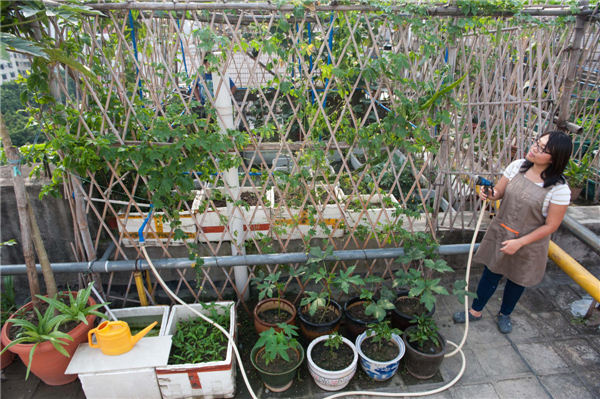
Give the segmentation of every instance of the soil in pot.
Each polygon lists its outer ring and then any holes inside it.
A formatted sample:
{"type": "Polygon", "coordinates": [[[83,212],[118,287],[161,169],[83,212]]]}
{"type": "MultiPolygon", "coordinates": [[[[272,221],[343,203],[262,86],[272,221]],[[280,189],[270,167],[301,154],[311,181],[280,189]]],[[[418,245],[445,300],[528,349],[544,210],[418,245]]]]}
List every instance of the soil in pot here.
{"type": "Polygon", "coordinates": [[[372,315],[366,315],[365,313],[368,303],[365,303],[352,306],[346,310],[349,315],[354,318],[368,323],[377,321],[377,318],[372,315]]]}
{"type": "Polygon", "coordinates": [[[399,355],[399,349],[397,345],[393,340],[389,340],[383,339],[379,342],[373,342],[373,339],[365,339],[361,345],[361,349],[365,356],[372,360],[379,362],[384,362],[391,361],[399,355]]]}
{"type": "Polygon", "coordinates": [[[288,362],[279,356],[275,360],[271,361],[267,364],[265,357],[265,351],[260,352],[257,356],[256,360],[256,364],[259,368],[261,370],[265,372],[272,373],[280,374],[293,369],[298,365],[299,357],[298,353],[292,348],[288,348],[287,353],[290,360],[288,362]]]}
{"type": "Polygon", "coordinates": [[[339,317],[338,313],[329,308],[324,308],[320,307],[322,308],[318,308],[314,315],[310,315],[308,309],[302,312],[304,319],[309,322],[315,324],[326,324],[334,321],[339,317]],[[322,314],[325,313],[325,315],[322,314]]]}
{"type": "Polygon", "coordinates": [[[402,314],[410,317],[415,316],[419,316],[425,313],[428,313],[428,311],[424,304],[420,303],[419,298],[413,297],[414,298],[406,297],[399,297],[395,303],[396,310],[402,314]]]}
{"type": "Polygon", "coordinates": [[[241,200],[250,206],[255,206],[259,205],[258,197],[256,193],[250,192],[242,192],[241,195],[241,200]]]}
{"type": "Polygon", "coordinates": [[[322,369],[330,371],[337,371],[342,370],[350,366],[354,359],[354,352],[348,345],[343,344],[337,349],[333,348],[333,352],[330,352],[330,348],[325,346],[325,341],[321,341],[314,346],[311,352],[311,358],[316,365],[322,369]]]}
{"type": "Polygon", "coordinates": [[[271,324],[283,323],[289,320],[292,316],[292,314],[282,309],[278,311],[278,309],[269,309],[258,313],[258,317],[264,322],[271,324]]]}
{"type": "Polygon", "coordinates": [[[367,160],[366,161],[366,156],[363,154],[355,154],[356,159],[362,164],[365,164],[367,160]]]}
{"type": "Polygon", "coordinates": [[[429,340],[424,343],[423,347],[418,346],[416,342],[410,342],[409,340],[408,344],[414,349],[419,352],[429,355],[433,355],[441,353],[444,349],[442,345],[437,346],[430,340],[429,340]]]}

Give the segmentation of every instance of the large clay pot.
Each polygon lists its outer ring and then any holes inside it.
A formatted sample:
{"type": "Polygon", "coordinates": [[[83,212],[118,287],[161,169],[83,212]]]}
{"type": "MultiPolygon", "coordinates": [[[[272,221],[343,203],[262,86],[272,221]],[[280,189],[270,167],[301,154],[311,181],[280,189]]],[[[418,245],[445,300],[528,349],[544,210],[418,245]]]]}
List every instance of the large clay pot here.
{"type": "MultiPolygon", "coordinates": [[[[47,385],[55,386],[67,384],[77,379],[77,375],[66,375],[64,374],[79,344],[87,342],[88,336],[88,331],[94,327],[95,315],[91,315],[86,318],[88,325],[81,323],[75,328],[67,333],[74,338],[74,341],[63,339],[67,344],[63,346],[71,357],[66,357],[56,350],[50,342],[43,342],[36,347],[33,357],[31,371],[47,385]]],[[[9,348],[8,350],[18,355],[27,367],[29,364],[29,357],[33,344],[18,344],[9,348]]],[[[2,344],[7,346],[12,342],[9,338],[8,334],[12,325],[9,319],[2,328],[1,335],[2,344]]],[[[29,311],[34,307],[31,301],[16,312],[18,314],[23,311],[29,311]]],[[[88,303],[90,306],[96,303],[90,296],[88,303]]],[[[74,292],[71,294],[75,295],[78,293],[74,292]]]]}
{"type": "MultiPolygon", "coordinates": [[[[404,331],[408,328],[416,324],[409,322],[416,317],[406,315],[398,311],[394,305],[391,313],[392,327],[404,331]]],[[[402,297],[408,296],[408,290],[404,291],[399,291],[397,295],[398,299],[402,297]]],[[[427,317],[431,317],[435,312],[435,304],[433,309],[427,313],[427,317]]]]}
{"type": "Polygon", "coordinates": [[[446,342],[443,336],[438,331],[440,345],[442,346],[442,352],[435,354],[426,354],[417,350],[409,340],[408,338],[408,334],[411,330],[416,328],[416,326],[412,326],[404,332],[403,339],[406,349],[405,366],[408,372],[413,376],[419,379],[428,379],[433,377],[437,373],[446,353],[446,342]]]}
{"type": "Polygon", "coordinates": [[[571,192],[571,196],[570,199],[571,201],[575,201],[580,195],[583,190],[583,187],[572,187],[574,188],[570,188],[571,192]]]}
{"type": "MultiPolygon", "coordinates": [[[[270,298],[262,301],[258,303],[255,307],[253,312],[255,329],[258,335],[259,334],[272,328],[278,331],[282,330],[275,324],[266,322],[259,318],[258,314],[263,311],[274,309],[278,309],[278,299],[274,298],[270,298]]],[[[290,325],[296,325],[296,310],[293,304],[286,300],[281,299],[281,309],[288,312],[292,315],[288,320],[283,323],[290,325]]]]}
{"type": "Polygon", "coordinates": [[[299,325],[300,329],[300,334],[306,344],[308,344],[320,336],[329,335],[335,331],[338,331],[342,316],[342,308],[337,302],[332,299],[329,306],[338,316],[336,319],[328,323],[320,324],[310,322],[305,317],[303,311],[308,311],[309,305],[307,305],[298,312],[298,314],[300,321],[299,325]]]}
{"type": "MultiPolygon", "coordinates": [[[[13,362],[16,355],[8,350],[7,351],[3,353],[0,357],[0,369],[4,369],[9,366],[13,362]]],[[[0,351],[4,349],[4,345],[0,342],[0,351]]]]}

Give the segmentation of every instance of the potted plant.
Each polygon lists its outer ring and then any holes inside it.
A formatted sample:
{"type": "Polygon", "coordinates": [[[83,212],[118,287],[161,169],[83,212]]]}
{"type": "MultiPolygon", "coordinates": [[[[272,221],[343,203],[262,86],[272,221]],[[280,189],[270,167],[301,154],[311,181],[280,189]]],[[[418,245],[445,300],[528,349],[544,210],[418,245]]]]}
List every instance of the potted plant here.
{"type": "Polygon", "coordinates": [[[298,313],[300,328],[300,334],[307,344],[319,336],[328,335],[338,330],[342,316],[342,308],[336,301],[332,299],[332,288],[336,279],[336,273],[332,271],[328,271],[325,265],[325,259],[329,256],[333,256],[333,246],[328,246],[323,253],[319,247],[312,247],[309,253],[311,256],[307,262],[307,269],[303,269],[298,272],[300,274],[305,274],[305,281],[309,279],[321,285],[323,289],[319,292],[309,291],[305,291],[306,296],[302,299],[298,313]],[[315,266],[320,268],[315,270],[315,266]]]}
{"type": "MultiPolygon", "coordinates": [[[[16,309],[15,300],[15,294],[13,280],[13,276],[3,276],[3,284],[4,288],[1,294],[1,301],[0,305],[1,307],[0,314],[1,318],[0,323],[0,328],[4,325],[9,318],[13,315],[16,309]]],[[[4,347],[0,340],[0,351],[2,351],[2,355],[0,357],[0,369],[3,369],[10,365],[14,360],[16,354],[10,351],[3,351],[4,347]]]]}
{"type": "Polygon", "coordinates": [[[378,291],[374,285],[383,283],[384,279],[375,275],[371,275],[363,281],[367,284],[371,284],[370,289],[365,288],[361,288],[360,295],[349,299],[344,306],[344,312],[346,319],[346,330],[352,340],[367,330],[370,323],[383,321],[387,314],[387,311],[395,307],[391,300],[395,294],[382,284],[378,291]],[[375,295],[379,290],[379,296],[375,295]]]}
{"type": "MultiPolygon", "coordinates": [[[[156,367],[156,374],[161,393],[164,398],[197,397],[210,397],[231,398],[236,394],[235,358],[233,347],[236,343],[227,339],[220,331],[191,311],[188,307],[181,305],[176,305],[172,307],[166,329],[166,335],[173,335],[171,351],[167,366],[156,367]]],[[[201,303],[188,305],[193,309],[207,316],[225,328],[232,337],[237,338],[237,330],[235,303],[230,301],[219,301],[212,303],[201,303]]]]}
{"type": "MultiPolygon", "coordinates": [[[[430,278],[434,271],[442,273],[453,271],[444,260],[425,259],[426,255],[422,249],[414,247],[406,251],[405,255],[396,260],[405,266],[394,274],[398,278],[394,280],[393,287],[409,286],[409,290],[399,290],[392,312],[392,325],[396,328],[405,329],[411,326],[411,320],[420,315],[432,316],[435,311],[436,294],[449,295],[448,291],[440,284],[440,278],[430,278]],[[408,268],[413,262],[417,262],[417,267],[408,268]]],[[[465,292],[466,281],[462,280],[456,280],[453,292],[461,303],[464,303],[464,295],[475,297],[475,293],[465,292]]]]}
{"type": "Polygon", "coordinates": [[[587,182],[593,176],[593,172],[591,168],[591,163],[592,159],[587,153],[578,164],[574,159],[570,159],[567,167],[564,173],[571,191],[571,201],[577,199],[581,193],[587,182]]]}
{"type": "Polygon", "coordinates": [[[251,360],[253,365],[260,375],[266,387],[274,392],[282,392],[291,387],[297,369],[304,360],[304,350],[294,337],[297,335],[296,331],[297,327],[281,323],[277,325],[281,331],[277,331],[272,328],[261,333],[259,339],[251,352],[251,360]]]}
{"type": "Polygon", "coordinates": [[[427,379],[433,377],[437,372],[444,358],[446,350],[446,342],[444,338],[438,331],[439,330],[433,318],[425,315],[422,315],[411,321],[417,324],[408,328],[404,333],[403,338],[406,349],[406,354],[405,365],[408,372],[415,377],[421,379],[427,379]]]}
{"type": "Polygon", "coordinates": [[[383,381],[392,377],[398,369],[400,360],[403,356],[405,352],[405,346],[400,335],[403,333],[397,329],[389,327],[389,321],[369,325],[370,330],[366,331],[357,337],[356,342],[356,348],[359,354],[362,368],[367,375],[377,381],[383,381]]]}
{"type": "Polygon", "coordinates": [[[309,371],[318,386],[323,389],[329,391],[336,391],[346,387],[356,372],[358,359],[358,354],[354,345],[351,341],[335,332],[327,336],[322,336],[312,341],[307,350],[307,356],[309,367],[309,371]]]}
{"type": "Polygon", "coordinates": [[[254,279],[257,283],[257,288],[260,290],[259,297],[260,302],[256,305],[253,312],[254,318],[254,325],[258,334],[271,328],[278,330],[277,324],[283,323],[295,326],[296,310],[292,303],[282,298],[283,290],[285,285],[279,282],[281,271],[267,275],[261,270],[258,277],[254,279]],[[277,299],[273,298],[274,293],[277,293],[277,299]]]}
{"type": "Polygon", "coordinates": [[[72,292],[60,293],[54,298],[49,298],[38,295],[36,296],[49,304],[43,315],[39,310],[33,307],[33,302],[28,303],[7,321],[2,329],[1,337],[2,343],[6,346],[3,351],[10,350],[18,355],[27,367],[26,379],[31,371],[48,385],[63,385],[75,380],[77,376],[64,374],[72,356],[80,343],[87,342],[89,329],[93,328],[96,317],[106,317],[101,313],[96,311],[102,304],[97,304],[90,295],[93,282],[87,288],[78,292],[75,298],[72,292]],[[69,303],[65,302],[68,297],[69,303]],[[37,321],[33,320],[36,315],[37,321]]]}

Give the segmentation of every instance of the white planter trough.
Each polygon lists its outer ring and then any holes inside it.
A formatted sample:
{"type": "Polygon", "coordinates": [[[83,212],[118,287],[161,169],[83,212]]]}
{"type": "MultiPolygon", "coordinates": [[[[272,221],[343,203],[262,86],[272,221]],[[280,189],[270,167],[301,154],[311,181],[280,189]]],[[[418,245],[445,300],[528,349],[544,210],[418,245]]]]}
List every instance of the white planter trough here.
{"type": "MultiPolygon", "coordinates": [[[[155,368],[163,399],[197,398],[233,398],[236,392],[236,362],[233,347],[236,343],[230,341],[228,345],[226,359],[222,361],[192,364],[170,365],[155,368]]],[[[194,319],[198,317],[183,305],[177,305],[172,307],[167,328],[167,334],[175,336],[178,321],[187,321],[190,317],[194,319]]],[[[229,334],[237,340],[237,328],[235,306],[234,302],[229,301],[225,302],[214,302],[222,307],[223,313],[226,307],[230,307],[230,325],[229,334]]],[[[202,304],[191,304],[192,308],[210,317],[210,311],[203,308],[202,304]]]]}
{"type": "MultiPolygon", "coordinates": [[[[176,240],[173,238],[174,234],[169,222],[163,222],[163,212],[153,212],[152,217],[149,221],[144,232],[147,246],[160,246],[159,242],[165,243],[169,242],[169,245],[176,246],[183,245],[184,241],[180,239],[176,240]]],[[[117,222],[119,233],[124,233],[122,242],[124,246],[131,247],[139,243],[139,239],[138,232],[148,213],[141,214],[136,212],[133,212],[128,215],[122,214],[117,215],[120,220],[117,222]]],[[[179,227],[187,236],[188,240],[196,241],[197,230],[193,215],[186,211],[182,211],[180,214],[181,225],[179,227]]],[[[195,191],[196,195],[199,191],[195,191]]]]}
{"type": "Polygon", "coordinates": [[[362,351],[361,347],[362,343],[367,338],[366,334],[371,330],[367,330],[356,338],[356,348],[359,354],[361,366],[367,375],[377,381],[384,381],[392,377],[397,372],[401,358],[404,356],[406,348],[405,347],[402,338],[396,334],[392,334],[392,339],[398,347],[400,353],[393,359],[386,362],[378,362],[367,357],[362,351]]]}
{"type": "Polygon", "coordinates": [[[354,345],[350,340],[343,338],[343,342],[353,350],[354,358],[350,366],[344,369],[337,371],[328,371],[317,366],[313,361],[311,355],[316,344],[329,338],[329,336],[321,336],[311,342],[307,350],[307,356],[310,374],[314,379],[316,384],[321,388],[328,391],[336,391],[345,388],[354,375],[357,369],[358,357],[358,353],[354,345]]]}
{"type": "MultiPolygon", "coordinates": [[[[159,323],[145,336],[164,336],[166,335],[169,312],[169,306],[148,306],[146,307],[140,307],[116,309],[111,309],[111,311],[118,320],[127,322],[131,330],[132,335],[135,335],[135,331],[146,327],[156,321],[159,323]]],[[[107,313],[107,320],[113,320],[107,313]]]]}
{"type": "Polygon", "coordinates": [[[271,202],[274,219],[275,229],[287,230],[284,232],[278,231],[278,234],[281,239],[300,239],[308,236],[310,230],[315,229],[315,234],[312,238],[342,237],[344,233],[344,218],[341,210],[343,191],[338,187],[334,187],[334,193],[340,205],[330,202],[334,201],[330,198],[327,205],[318,204],[317,206],[322,215],[316,214],[314,226],[309,220],[309,214],[306,208],[310,202],[308,200],[302,211],[300,209],[292,207],[283,203],[276,203],[274,189],[267,191],[267,199],[271,202]],[[325,229],[317,224],[323,221],[331,231],[329,235],[325,229]],[[296,221],[298,225],[296,228],[296,221]]]}
{"type": "Polygon", "coordinates": [[[396,198],[391,194],[376,194],[374,195],[353,195],[351,200],[349,195],[343,195],[343,201],[347,203],[349,200],[352,204],[360,199],[364,205],[369,204],[367,210],[353,210],[349,208],[346,209],[348,229],[352,229],[358,225],[369,227],[392,223],[395,218],[392,216],[395,209],[395,205],[399,204],[396,198]],[[386,205],[387,201],[390,203],[386,205]]]}
{"type": "MultiPolygon", "coordinates": [[[[226,206],[215,208],[211,205],[207,207],[206,212],[200,212],[199,208],[213,189],[207,189],[199,192],[194,201],[192,208],[197,222],[200,227],[197,237],[198,241],[204,242],[213,241],[232,241],[231,235],[227,230],[228,215],[226,206]]],[[[244,229],[247,239],[258,233],[269,235],[270,231],[270,223],[269,218],[270,212],[270,208],[264,208],[261,206],[250,206],[248,211],[244,206],[239,208],[244,218],[244,229]]],[[[253,187],[241,187],[241,193],[248,192],[257,193],[253,187]]],[[[228,192],[223,188],[218,188],[223,193],[228,192]]],[[[268,190],[266,194],[268,200],[268,190]]]]}

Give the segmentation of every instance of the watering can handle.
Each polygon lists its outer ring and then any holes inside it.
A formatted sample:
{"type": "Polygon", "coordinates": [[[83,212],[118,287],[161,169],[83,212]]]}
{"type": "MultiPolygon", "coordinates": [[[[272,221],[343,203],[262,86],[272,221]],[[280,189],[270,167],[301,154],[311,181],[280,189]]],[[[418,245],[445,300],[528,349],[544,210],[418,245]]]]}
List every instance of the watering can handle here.
{"type": "Polygon", "coordinates": [[[99,344],[93,344],[92,340],[92,336],[97,330],[97,328],[94,328],[88,332],[88,343],[90,347],[95,348],[100,348],[99,344]]]}

